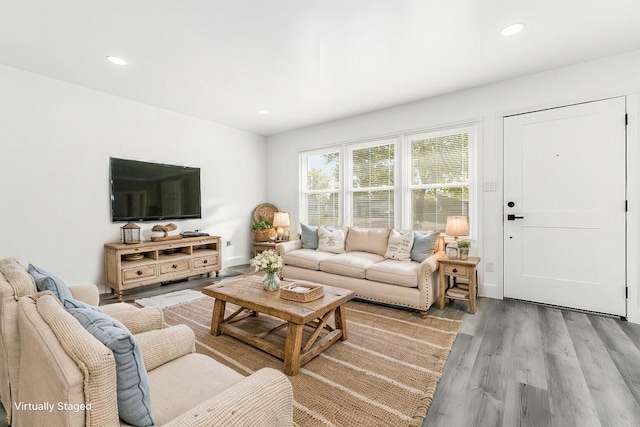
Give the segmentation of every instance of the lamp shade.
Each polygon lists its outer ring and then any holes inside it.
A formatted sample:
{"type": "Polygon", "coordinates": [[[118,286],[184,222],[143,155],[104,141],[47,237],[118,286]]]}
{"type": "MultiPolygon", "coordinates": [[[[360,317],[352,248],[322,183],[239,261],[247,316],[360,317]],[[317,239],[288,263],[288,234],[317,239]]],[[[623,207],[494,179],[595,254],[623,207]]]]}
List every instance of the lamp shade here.
{"type": "Polygon", "coordinates": [[[289,213],[285,212],[275,212],[274,215],[273,226],[276,228],[277,240],[282,240],[284,236],[289,234],[285,234],[285,229],[288,229],[290,226],[289,213]]]}
{"type": "Polygon", "coordinates": [[[454,236],[456,237],[461,236],[465,236],[469,235],[469,228],[468,221],[466,216],[451,216],[447,217],[447,221],[445,233],[450,236],[454,236]]]}
{"type": "Polygon", "coordinates": [[[277,228],[280,227],[290,227],[289,214],[290,213],[284,212],[275,212],[274,215],[273,226],[277,228]]]}

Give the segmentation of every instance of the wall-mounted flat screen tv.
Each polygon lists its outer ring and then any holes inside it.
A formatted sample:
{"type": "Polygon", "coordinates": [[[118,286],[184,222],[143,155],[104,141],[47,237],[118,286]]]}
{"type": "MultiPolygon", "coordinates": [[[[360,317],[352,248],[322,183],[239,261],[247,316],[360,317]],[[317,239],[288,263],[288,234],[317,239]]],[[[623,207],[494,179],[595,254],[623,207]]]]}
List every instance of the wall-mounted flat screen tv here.
{"type": "Polygon", "coordinates": [[[201,201],[200,168],[165,164],[153,163],[110,157],[111,207],[112,221],[136,221],[201,218],[201,201]]]}

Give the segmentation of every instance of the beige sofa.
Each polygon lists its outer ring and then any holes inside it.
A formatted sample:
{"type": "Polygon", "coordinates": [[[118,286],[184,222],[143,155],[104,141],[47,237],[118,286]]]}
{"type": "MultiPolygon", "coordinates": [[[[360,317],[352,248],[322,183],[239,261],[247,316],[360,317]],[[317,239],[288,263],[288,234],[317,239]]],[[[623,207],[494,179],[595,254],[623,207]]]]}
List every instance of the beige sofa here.
{"type": "MultiPolygon", "coordinates": [[[[402,261],[388,258],[388,242],[390,230],[352,227],[345,229],[345,240],[343,252],[336,253],[310,248],[303,248],[304,235],[302,240],[279,243],[275,246],[284,263],[281,272],[283,279],[304,280],[350,289],[355,292],[357,298],[419,310],[422,317],[426,317],[428,308],[437,300],[438,259],[445,256],[441,248],[441,239],[436,235],[432,254],[428,255],[423,261],[402,261]]],[[[430,232],[418,232],[422,234],[430,232]]]]}
{"type": "MultiPolygon", "coordinates": [[[[85,329],[77,319],[62,307],[61,303],[48,291],[19,299],[18,324],[22,343],[18,400],[25,403],[52,402],[51,410],[39,410],[28,407],[14,409],[14,427],[43,426],[97,426],[104,427],[129,425],[119,419],[114,353],[85,329]]],[[[210,357],[195,353],[195,337],[193,331],[184,324],[163,329],[153,330],[134,335],[141,349],[150,389],[150,408],[156,425],[177,426],[258,426],[292,426],[293,398],[291,383],[281,372],[266,367],[246,378],[210,357]]]]}
{"type": "MultiPolygon", "coordinates": [[[[17,388],[19,371],[20,343],[18,332],[17,317],[18,299],[23,296],[35,294],[37,290],[34,280],[24,265],[12,258],[0,259],[0,400],[5,409],[10,423],[12,418],[13,407],[17,394],[17,388]]],[[[102,308],[104,312],[117,318],[129,326],[127,317],[132,318],[131,322],[141,321],[145,322],[149,319],[146,315],[139,319],[126,312],[139,311],[131,304],[117,303],[102,308]]],[[[95,285],[79,285],[68,287],[74,298],[90,305],[97,306],[99,302],[99,291],[95,285]]]]}

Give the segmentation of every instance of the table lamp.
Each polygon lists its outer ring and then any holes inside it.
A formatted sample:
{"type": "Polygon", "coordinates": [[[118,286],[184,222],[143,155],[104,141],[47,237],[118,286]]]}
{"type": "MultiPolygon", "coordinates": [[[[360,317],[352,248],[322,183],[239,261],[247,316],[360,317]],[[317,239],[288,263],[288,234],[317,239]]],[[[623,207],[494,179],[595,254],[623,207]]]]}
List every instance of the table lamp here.
{"type": "Polygon", "coordinates": [[[459,236],[469,236],[469,228],[468,221],[466,216],[447,216],[447,221],[445,233],[449,236],[454,236],[456,243],[459,236]]]}
{"type": "Polygon", "coordinates": [[[285,233],[285,229],[289,229],[290,226],[289,213],[285,212],[275,212],[274,215],[273,225],[276,229],[277,236],[277,240],[283,240],[283,236],[285,233]]]}

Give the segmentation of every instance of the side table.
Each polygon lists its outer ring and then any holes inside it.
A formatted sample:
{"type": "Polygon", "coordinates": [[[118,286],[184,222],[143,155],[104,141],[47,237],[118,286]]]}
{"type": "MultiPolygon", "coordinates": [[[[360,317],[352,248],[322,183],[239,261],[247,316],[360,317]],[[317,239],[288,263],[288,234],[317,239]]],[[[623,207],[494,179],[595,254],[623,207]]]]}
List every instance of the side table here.
{"type": "Polygon", "coordinates": [[[253,258],[254,257],[258,255],[260,253],[266,250],[271,249],[275,250],[275,247],[278,242],[273,241],[259,242],[253,241],[251,245],[251,250],[253,258]]]}
{"type": "Polygon", "coordinates": [[[450,259],[445,257],[439,260],[439,307],[441,310],[445,308],[445,298],[467,301],[469,302],[469,311],[473,314],[476,310],[477,284],[477,274],[476,267],[480,260],[480,257],[470,257],[466,260],[456,259],[450,259]],[[463,278],[468,280],[468,290],[455,286],[449,289],[449,277],[458,278],[463,278]]]}
{"type": "Polygon", "coordinates": [[[288,242],[285,240],[281,240],[279,241],[272,241],[260,242],[252,241],[251,246],[252,257],[254,257],[260,253],[266,250],[270,249],[275,250],[276,245],[279,243],[288,242]]]}

